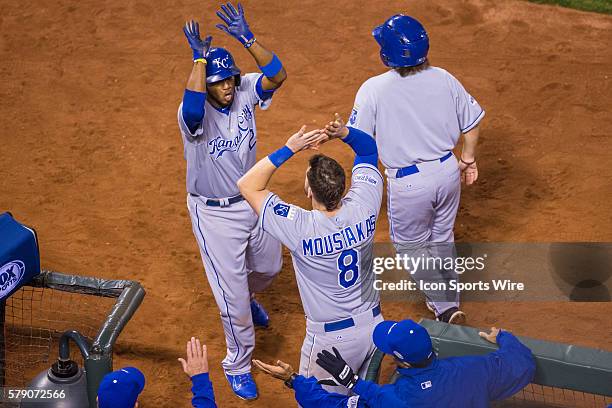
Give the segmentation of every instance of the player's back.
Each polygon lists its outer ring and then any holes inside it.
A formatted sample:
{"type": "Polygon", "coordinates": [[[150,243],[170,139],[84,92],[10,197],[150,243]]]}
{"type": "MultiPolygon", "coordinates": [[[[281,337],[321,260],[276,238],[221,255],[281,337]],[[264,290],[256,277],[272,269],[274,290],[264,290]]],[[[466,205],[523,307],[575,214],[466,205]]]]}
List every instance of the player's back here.
{"type": "Polygon", "coordinates": [[[326,322],[344,319],[371,309],[379,304],[379,295],[373,285],[372,263],[374,234],[382,197],[382,177],[376,168],[366,163],[353,167],[352,185],[346,196],[342,199],[339,211],[330,217],[320,211],[309,211],[283,202],[275,195],[271,194],[264,205],[264,211],[271,210],[261,218],[263,229],[282,241],[291,251],[295,273],[306,315],[311,321],[326,322]]]}
{"type": "Polygon", "coordinates": [[[422,71],[402,77],[395,69],[367,80],[359,90],[353,114],[351,118],[351,125],[375,135],[382,163],[388,168],[400,168],[419,162],[435,160],[454,148],[461,133],[467,131],[467,125],[461,117],[468,110],[477,110],[476,115],[483,111],[475,100],[468,94],[456,78],[442,68],[430,67],[422,71]],[[474,106],[465,107],[466,102],[474,106]]]}
{"type": "Polygon", "coordinates": [[[294,267],[306,314],[312,321],[330,321],[342,319],[369,310],[377,304],[379,297],[372,284],[372,265],[373,243],[377,214],[364,208],[354,201],[343,200],[341,210],[331,218],[319,211],[308,211],[309,224],[300,238],[301,244],[292,254],[294,267]]]}

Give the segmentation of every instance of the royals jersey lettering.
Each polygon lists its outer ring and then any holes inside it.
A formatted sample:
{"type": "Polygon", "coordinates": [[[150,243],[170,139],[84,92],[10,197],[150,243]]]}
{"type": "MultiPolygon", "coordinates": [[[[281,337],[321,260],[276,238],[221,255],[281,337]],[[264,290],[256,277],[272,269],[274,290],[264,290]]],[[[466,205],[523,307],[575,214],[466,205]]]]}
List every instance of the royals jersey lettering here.
{"type": "Polygon", "coordinates": [[[257,93],[256,88],[257,81],[262,74],[250,73],[241,77],[241,85],[236,88],[233,102],[230,107],[221,110],[214,107],[206,100],[205,105],[205,115],[201,126],[192,134],[182,118],[182,103],[178,110],[178,120],[184,143],[184,156],[187,163],[187,172],[186,183],[188,192],[210,198],[222,198],[234,196],[240,193],[236,185],[238,179],[253,166],[256,160],[256,148],[257,134],[254,110],[257,105],[264,110],[268,108],[272,99],[262,100],[257,93]]]}

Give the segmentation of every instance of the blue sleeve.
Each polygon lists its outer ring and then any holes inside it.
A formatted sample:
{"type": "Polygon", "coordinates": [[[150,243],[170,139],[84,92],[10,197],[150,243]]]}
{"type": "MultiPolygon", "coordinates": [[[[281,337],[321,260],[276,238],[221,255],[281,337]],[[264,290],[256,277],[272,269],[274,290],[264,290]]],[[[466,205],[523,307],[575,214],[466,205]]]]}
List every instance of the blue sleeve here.
{"type": "Polygon", "coordinates": [[[185,89],[182,107],[182,116],[191,133],[195,132],[201,124],[204,117],[204,105],[206,98],[206,93],[198,92],[185,89]]]}
{"type": "Polygon", "coordinates": [[[343,139],[342,140],[350,146],[356,154],[354,166],[363,163],[367,163],[376,167],[378,162],[378,154],[376,142],[370,135],[358,129],[348,126],[349,132],[348,136],[343,139]]]}
{"type": "Polygon", "coordinates": [[[317,383],[317,379],[313,377],[306,378],[302,376],[297,376],[293,382],[296,400],[302,408],[369,408],[359,397],[355,396],[350,397],[345,395],[327,392],[317,383]]]}
{"type": "Polygon", "coordinates": [[[508,332],[501,330],[497,337],[497,342],[500,348],[496,351],[487,355],[489,372],[488,391],[490,400],[499,400],[507,398],[519,391],[532,381],[534,377],[536,368],[534,358],[529,348],[523,345],[515,336],[508,332]]]}
{"type": "Polygon", "coordinates": [[[264,90],[262,86],[262,79],[264,78],[264,74],[260,75],[256,83],[256,92],[260,99],[265,100],[271,98],[275,90],[276,89],[268,90],[264,90]]]}
{"type": "Polygon", "coordinates": [[[395,393],[395,385],[391,384],[381,385],[368,381],[360,379],[353,388],[352,391],[363,399],[365,406],[371,408],[400,408],[405,407],[405,403],[401,400],[398,399],[395,393]]]}
{"type": "Polygon", "coordinates": [[[192,406],[196,408],[217,408],[215,401],[212,385],[210,381],[208,372],[191,377],[192,383],[193,385],[191,390],[193,394],[192,402],[192,406]]]}

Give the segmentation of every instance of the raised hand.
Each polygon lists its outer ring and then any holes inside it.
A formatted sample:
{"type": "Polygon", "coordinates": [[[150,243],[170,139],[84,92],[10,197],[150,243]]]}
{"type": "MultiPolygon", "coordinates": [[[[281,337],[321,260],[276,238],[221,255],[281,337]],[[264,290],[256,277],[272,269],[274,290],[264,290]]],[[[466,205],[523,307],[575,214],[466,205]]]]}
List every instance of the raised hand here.
{"type": "Polygon", "coordinates": [[[186,360],[182,358],[178,358],[178,360],[181,364],[184,371],[189,377],[192,377],[199,374],[208,373],[207,346],[201,344],[199,339],[192,337],[190,341],[187,342],[186,351],[186,360]]]}
{"type": "Polygon", "coordinates": [[[209,50],[212,39],[212,36],[208,36],[203,40],[201,40],[199,28],[199,23],[193,20],[186,23],[183,29],[185,35],[193,52],[193,60],[199,59],[206,58],[209,50]]]}
{"type": "Polygon", "coordinates": [[[217,16],[225,23],[216,25],[217,28],[225,32],[235,38],[248,48],[254,42],[254,35],[251,31],[246,20],[242,6],[239,2],[238,5],[238,10],[229,2],[225,5],[221,5],[222,11],[217,11],[217,16]]]}
{"type": "Polygon", "coordinates": [[[329,140],[336,138],[343,138],[348,136],[349,131],[344,122],[341,118],[338,113],[335,113],[335,117],[333,121],[331,121],[326,125],[324,129],[324,133],[328,136],[329,140]]]}
{"type": "Polygon", "coordinates": [[[294,154],[302,150],[309,149],[317,150],[317,146],[319,145],[321,140],[327,137],[325,134],[321,133],[321,129],[316,129],[305,133],[306,125],[303,125],[300,130],[291,136],[287,141],[286,145],[294,154]]]}

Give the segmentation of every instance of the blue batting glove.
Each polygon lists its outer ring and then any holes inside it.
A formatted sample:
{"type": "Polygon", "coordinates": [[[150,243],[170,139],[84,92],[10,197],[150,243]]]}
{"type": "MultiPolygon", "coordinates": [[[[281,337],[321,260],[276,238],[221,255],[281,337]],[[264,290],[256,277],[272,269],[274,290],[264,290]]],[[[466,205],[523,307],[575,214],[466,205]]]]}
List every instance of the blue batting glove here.
{"type": "Polygon", "coordinates": [[[217,16],[226,24],[220,24],[216,25],[217,28],[225,32],[238,40],[246,47],[250,46],[254,39],[254,35],[249,28],[245,18],[243,9],[241,4],[239,2],[237,11],[232,4],[228,2],[226,5],[221,5],[222,11],[217,11],[217,16]]]}
{"type": "Polygon", "coordinates": [[[192,20],[192,21],[186,23],[183,29],[185,35],[193,52],[193,60],[205,58],[208,53],[212,39],[212,36],[208,36],[202,41],[200,37],[199,26],[197,22],[192,20]]]}

